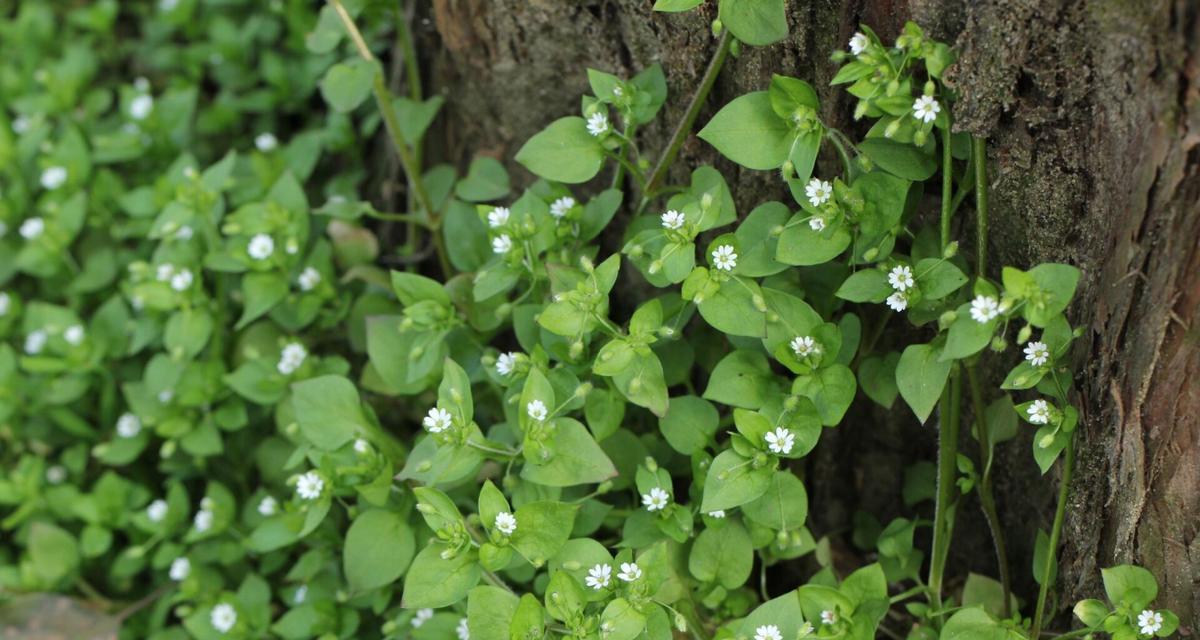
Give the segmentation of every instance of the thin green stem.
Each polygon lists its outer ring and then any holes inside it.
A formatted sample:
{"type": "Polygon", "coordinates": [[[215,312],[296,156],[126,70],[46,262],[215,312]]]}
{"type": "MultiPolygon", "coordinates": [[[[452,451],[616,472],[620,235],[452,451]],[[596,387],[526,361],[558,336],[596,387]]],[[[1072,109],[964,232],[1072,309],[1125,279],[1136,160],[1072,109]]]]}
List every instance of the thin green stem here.
{"type": "Polygon", "coordinates": [[[988,226],[988,196],[986,146],[986,139],[972,136],[971,145],[974,168],[975,196],[977,207],[977,233],[976,260],[979,278],[985,277],[986,273],[987,242],[988,226]]]}
{"type": "Polygon", "coordinates": [[[652,193],[665,176],[691,130],[702,106],[706,100],[728,55],[732,39],[730,32],[726,29],[722,35],[717,48],[696,91],[686,109],[683,117],[677,125],[668,144],[666,151],[659,160],[650,175],[643,192],[643,200],[648,200],[648,194],[652,193]]]}
{"type": "MultiPolygon", "coordinates": [[[[419,102],[423,99],[423,93],[419,67],[408,18],[402,13],[397,21],[397,40],[402,53],[406,76],[409,98],[414,101],[419,102]]],[[[413,255],[416,251],[418,231],[417,223],[410,221],[406,223],[404,249],[405,255],[413,255]]],[[[418,166],[422,166],[423,156],[423,145],[421,140],[415,140],[413,146],[413,154],[418,166]]],[[[410,190],[409,205],[410,210],[413,200],[410,190]]]]}
{"type": "Polygon", "coordinates": [[[951,135],[950,126],[941,130],[942,136],[942,164],[943,176],[940,227],[940,236],[941,246],[944,250],[951,240],[951,223],[954,209],[953,204],[953,183],[951,135]]]}
{"type": "Polygon", "coordinates": [[[937,489],[933,527],[933,537],[928,584],[931,601],[940,608],[945,566],[952,536],[956,497],[956,482],[959,427],[959,407],[961,399],[961,372],[956,369],[951,374],[948,385],[939,401],[939,435],[937,469],[937,489]]]}
{"type": "Polygon", "coordinates": [[[1069,496],[1070,484],[1074,469],[1075,459],[1074,430],[1068,435],[1059,494],[1046,557],[1041,573],[1040,585],[1032,630],[1032,638],[1038,638],[1042,627],[1046,599],[1050,583],[1050,574],[1056,560],[1058,546],[1065,517],[1066,503],[1069,496]]]}
{"type": "Polygon", "coordinates": [[[1002,614],[1004,618],[1010,617],[1010,608],[1011,578],[1009,572],[1005,541],[991,485],[991,450],[989,429],[979,376],[975,365],[966,366],[969,387],[978,431],[977,438],[980,448],[980,462],[983,468],[977,488],[981,505],[991,533],[995,550],[1003,595],[1002,614]]]}

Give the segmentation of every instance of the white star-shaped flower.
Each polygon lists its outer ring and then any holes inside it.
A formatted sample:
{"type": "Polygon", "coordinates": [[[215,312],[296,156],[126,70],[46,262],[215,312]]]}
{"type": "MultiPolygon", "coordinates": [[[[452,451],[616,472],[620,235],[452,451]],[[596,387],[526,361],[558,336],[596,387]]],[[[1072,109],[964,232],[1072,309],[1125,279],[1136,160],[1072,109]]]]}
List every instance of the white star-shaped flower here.
{"type": "Polygon", "coordinates": [[[612,566],[607,564],[597,564],[589,569],[585,582],[587,586],[595,590],[600,590],[608,587],[611,582],[612,566]]]}
{"type": "Polygon", "coordinates": [[[309,500],[315,500],[320,497],[324,487],[324,482],[320,475],[314,471],[308,471],[300,476],[296,485],[296,492],[302,499],[309,500]]]}
{"type": "Polygon", "coordinates": [[[665,490],[659,487],[654,487],[646,494],[642,494],[642,502],[646,509],[651,512],[663,510],[667,506],[670,501],[670,496],[665,490]]]}
{"type": "Polygon", "coordinates": [[[166,501],[162,499],[156,499],[147,506],[146,513],[147,518],[152,522],[157,523],[162,521],[168,513],[168,505],[166,501]]]}
{"type": "Polygon", "coordinates": [[[939,104],[936,99],[931,96],[922,96],[914,101],[913,108],[914,115],[917,119],[929,124],[934,121],[941,109],[939,104]]]}
{"type": "Polygon", "coordinates": [[[414,628],[418,628],[433,617],[434,613],[431,608],[422,608],[417,611],[412,619],[411,624],[414,628]]]}
{"type": "Polygon", "coordinates": [[[1142,611],[1139,615],[1137,621],[1142,635],[1151,636],[1155,635],[1163,626],[1163,616],[1158,612],[1148,609],[1142,611]]]}
{"type": "Polygon", "coordinates": [[[264,260],[268,258],[273,254],[275,246],[274,240],[270,235],[263,233],[259,233],[252,237],[247,246],[247,252],[250,257],[256,260],[264,260]]]}
{"type": "Polygon", "coordinates": [[[738,256],[731,245],[721,245],[712,252],[713,264],[718,270],[727,271],[732,271],[736,266],[738,256]]]}
{"type": "Polygon", "coordinates": [[[587,130],[592,136],[599,137],[608,132],[609,128],[609,124],[607,116],[602,112],[597,112],[588,117],[587,123],[587,130]]]}
{"type": "Polygon", "coordinates": [[[809,225],[811,230],[819,232],[824,230],[826,227],[826,223],[824,218],[818,216],[814,216],[809,219],[809,225]]]}
{"type": "Polygon", "coordinates": [[[622,563],[620,567],[620,571],[617,575],[618,578],[626,582],[632,582],[642,577],[642,571],[636,563],[622,563]]]}
{"type": "Polygon", "coordinates": [[[496,364],[496,370],[500,375],[507,376],[511,374],[516,366],[519,354],[515,352],[502,353],[497,359],[496,364]]]}
{"type": "Polygon", "coordinates": [[[886,305],[896,312],[904,311],[907,307],[907,298],[902,292],[895,292],[886,299],[886,305]]]}
{"type": "Polygon", "coordinates": [[[529,402],[526,406],[527,415],[532,419],[539,422],[544,421],[548,415],[547,409],[544,403],[541,400],[535,399],[529,402]]]}
{"type": "Polygon", "coordinates": [[[258,513],[264,517],[269,517],[277,513],[278,508],[278,504],[275,498],[269,495],[263,497],[257,506],[258,513]]]}
{"type": "Polygon", "coordinates": [[[214,519],[214,514],[211,510],[203,508],[194,515],[193,524],[195,530],[202,533],[207,531],[212,527],[214,519]]]}
{"type": "Polygon", "coordinates": [[[860,32],[856,32],[849,41],[849,47],[852,54],[857,56],[863,53],[867,48],[869,44],[869,41],[866,35],[860,32]]]}
{"type": "Polygon", "coordinates": [[[73,325],[64,330],[63,337],[66,342],[71,345],[76,346],[80,345],[83,341],[85,337],[85,333],[84,328],[80,325],[73,325]]]}
{"type": "Polygon", "coordinates": [[[806,184],[805,191],[806,196],[813,207],[818,207],[830,200],[833,194],[832,184],[830,182],[821,180],[817,178],[813,178],[806,184]]]}
{"type": "Polygon", "coordinates": [[[143,120],[149,116],[153,109],[154,105],[154,100],[152,96],[148,94],[141,94],[132,99],[130,103],[129,110],[130,116],[135,120],[143,120]]]}
{"type": "Polygon", "coordinates": [[[290,375],[296,371],[303,363],[307,357],[308,353],[304,346],[296,341],[288,344],[282,349],[280,358],[277,364],[277,371],[283,375],[290,375]]]}
{"type": "Polygon", "coordinates": [[[672,230],[678,230],[684,225],[686,217],[684,213],[673,210],[669,210],[661,215],[661,222],[663,227],[672,230]]]}
{"type": "Polygon", "coordinates": [[[452,417],[450,413],[444,409],[436,407],[430,409],[423,421],[423,426],[432,433],[439,433],[451,427],[452,423],[452,417]]]}
{"type": "Polygon", "coordinates": [[[492,239],[492,249],[495,254],[503,255],[508,253],[513,248],[513,242],[508,234],[502,234],[492,239]]]}
{"type": "Polygon", "coordinates": [[[508,223],[511,213],[509,209],[505,207],[496,207],[487,214],[488,223],[491,228],[498,228],[508,223]]]}
{"type": "Polygon", "coordinates": [[[116,422],[116,430],[118,435],[123,438],[131,438],[135,437],[140,433],[142,426],[140,419],[132,413],[126,412],[120,416],[116,422]]]}
{"type": "Polygon", "coordinates": [[[763,625],[756,628],[755,631],[754,640],[783,640],[782,635],[779,629],[776,625],[763,625]]]}
{"type": "Polygon", "coordinates": [[[915,280],[911,268],[906,265],[898,265],[889,272],[888,279],[889,284],[897,291],[903,292],[915,286],[915,280]]]}
{"type": "Polygon", "coordinates": [[[797,336],[790,343],[790,347],[798,357],[805,357],[811,355],[817,355],[821,353],[821,346],[810,336],[797,336]]]}
{"type": "Polygon", "coordinates": [[[458,640],[470,640],[470,635],[468,623],[468,619],[464,617],[459,620],[455,630],[458,640]]]}
{"type": "Polygon", "coordinates": [[[307,292],[312,290],[319,285],[322,279],[320,272],[315,268],[310,266],[305,268],[297,278],[297,283],[302,291],[307,292]]]}
{"type": "Polygon", "coordinates": [[[190,573],[190,561],[185,557],[178,557],[171,563],[168,574],[170,579],[174,581],[179,582],[187,578],[190,573]]]}
{"type": "Polygon", "coordinates": [[[517,521],[514,515],[508,512],[501,512],[497,514],[494,523],[494,527],[503,534],[507,536],[512,535],[515,531],[517,527],[517,521]]]}
{"type": "Polygon", "coordinates": [[[27,240],[32,240],[42,235],[45,229],[45,221],[40,217],[31,217],[23,221],[19,228],[19,232],[22,237],[27,240]]]}
{"type": "Polygon", "coordinates": [[[1028,421],[1033,424],[1048,424],[1051,416],[1051,411],[1047,402],[1041,398],[1033,402],[1027,409],[1028,421]]]}
{"type": "Polygon", "coordinates": [[[24,350],[27,355],[37,355],[44,349],[49,337],[46,331],[42,330],[34,330],[27,335],[24,342],[24,350]]]}
{"type": "Polygon", "coordinates": [[[194,277],[192,273],[189,269],[182,269],[170,276],[170,287],[177,292],[182,292],[187,290],[194,283],[194,277]]]}
{"type": "Polygon", "coordinates": [[[210,621],[213,628],[222,634],[229,632],[237,622],[238,617],[236,611],[232,605],[227,603],[221,603],[213,607],[210,616],[210,621]]]}
{"type": "Polygon", "coordinates": [[[278,141],[275,135],[269,132],[265,132],[255,136],[255,147],[261,152],[266,153],[275,149],[278,145],[278,141]]]}
{"type": "Polygon", "coordinates": [[[827,625],[831,625],[835,624],[837,620],[837,616],[835,612],[831,610],[823,610],[820,615],[822,624],[827,625]]]}
{"type": "Polygon", "coordinates": [[[550,214],[557,219],[561,219],[567,215],[572,208],[576,206],[576,201],[573,197],[567,196],[559,198],[552,203],[550,207],[550,214]]]}
{"type": "Polygon", "coordinates": [[[1043,342],[1039,341],[1034,341],[1027,344],[1024,350],[1026,361],[1030,362],[1033,366],[1042,366],[1048,362],[1050,355],[1047,345],[1043,342]]]}
{"type": "Polygon", "coordinates": [[[778,454],[789,454],[794,445],[795,437],[791,431],[783,427],[777,427],[774,431],[768,432],[765,437],[769,450],[778,454]]]}
{"type": "Polygon", "coordinates": [[[47,190],[55,190],[64,185],[68,177],[68,173],[66,168],[61,166],[52,166],[45,169],[40,176],[40,183],[43,188],[47,190]]]}
{"type": "Polygon", "coordinates": [[[971,317],[976,321],[980,323],[985,323],[991,321],[999,315],[999,303],[997,299],[991,296],[979,295],[971,301],[970,313],[971,317]]]}

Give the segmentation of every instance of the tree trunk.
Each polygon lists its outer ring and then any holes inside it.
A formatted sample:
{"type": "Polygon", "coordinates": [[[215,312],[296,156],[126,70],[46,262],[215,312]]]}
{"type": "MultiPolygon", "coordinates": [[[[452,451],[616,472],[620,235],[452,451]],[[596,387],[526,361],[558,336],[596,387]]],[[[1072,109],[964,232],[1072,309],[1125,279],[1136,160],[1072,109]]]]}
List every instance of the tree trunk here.
{"type": "MultiPolygon", "coordinates": [[[[1080,454],[1060,553],[1059,611],[1078,599],[1102,595],[1099,568],[1128,561],[1151,568],[1162,585],[1158,604],[1175,610],[1188,628],[1200,610],[1200,332],[1200,13],[1196,0],[790,0],[787,41],[765,48],[747,47],[723,69],[696,127],[732,98],[766,86],[773,72],[808,79],[821,91],[823,118],[833,126],[852,129],[848,96],[827,86],[836,68],[828,57],[864,22],[889,42],[908,18],[916,21],[935,37],[957,43],[961,58],[948,79],[962,95],[953,113],[958,128],[987,136],[992,186],[991,264],[1026,267],[1048,261],[1073,263],[1085,274],[1069,319],[1086,330],[1074,354],[1083,417],[1077,439],[1080,454]]],[[[657,123],[640,131],[641,149],[656,158],[677,122],[716,45],[710,30],[716,2],[686,14],[655,14],[650,0],[435,0],[420,7],[417,23],[432,91],[448,95],[447,116],[430,150],[463,167],[476,152],[503,158],[521,183],[530,175],[510,162],[521,143],[555,118],[578,111],[580,94],[588,92],[586,66],[629,76],[657,61],[666,71],[671,96],[657,123]]],[[[846,528],[859,508],[887,518],[896,515],[903,467],[933,455],[936,437],[897,405],[892,412],[862,410],[837,429],[827,431],[805,470],[811,493],[812,528],[818,536],[846,528]]],[[[1001,452],[997,491],[1019,593],[1032,594],[1031,544],[1038,528],[1050,529],[1057,483],[1054,470],[1043,478],[1032,461],[1030,429],[1001,452]]],[[[777,175],[740,169],[692,135],[670,175],[679,182],[698,164],[713,163],[726,175],[742,212],[765,200],[791,201],[777,175]]],[[[973,500],[962,507],[950,573],[996,573],[983,519],[973,500]]],[[[834,158],[822,158],[822,167],[835,169],[834,158]]],[[[989,371],[995,384],[1004,372],[989,371]]]]}

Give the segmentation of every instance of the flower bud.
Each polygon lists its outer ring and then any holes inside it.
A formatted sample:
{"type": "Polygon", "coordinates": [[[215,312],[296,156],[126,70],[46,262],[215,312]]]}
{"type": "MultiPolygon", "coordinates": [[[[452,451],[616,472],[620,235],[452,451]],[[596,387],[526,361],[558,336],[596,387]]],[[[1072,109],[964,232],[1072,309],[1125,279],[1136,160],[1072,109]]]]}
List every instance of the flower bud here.
{"type": "Polygon", "coordinates": [[[709,209],[713,204],[713,196],[709,193],[705,193],[701,198],[701,208],[705,210],[709,209]]]}
{"type": "Polygon", "coordinates": [[[757,310],[761,312],[767,312],[767,307],[765,301],[762,296],[756,293],[752,297],[752,303],[757,310]]]}
{"type": "Polygon", "coordinates": [[[1022,344],[1026,342],[1031,338],[1032,334],[1032,327],[1028,324],[1024,325],[1018,333],[1017,340],[1018,344],[1022,344]]]}
{"type": "Polygon", "coordinates": [[[781,174],[784,179],[790,179],[794,177],[795,169],[793,163],[789,160],[784,163],[781,168],[781,174]]]}
{"type": "Polygon", "coordinates": [[[865,261],[872,262],[878,257],[879,251],[877,247],[872,247],[862,254],[865,261]]]}
{"type": "Polygon", "coordinates": [[[714,37],[719,37],[723,29],[723,23],[719,18],[712,21],[711,26],[711,30],[714,37]]]}
{"type": "Polygon", "coordinates": [[[936,87],[935,83],[931,80],[927,80],[924,85],[923,91],[924,95],[929,96],[934,95],[936,91],[936,87]]]}
{"type": "Polygon", "coordinates": [[[629,247],[628,253],[631,258],[636,258],[641,256],[645,252],[641,245],[636,244],[629,247]]]}
{"type": "Polygon", "coordinates": [[[1003,352],[1007,347],[1007,341],[1001,336],[997,336],[991,340],[991,349],[996,352],[1003,352]]]}
{"type": "Polygon", "coordinates": [[[657,274],[661,270],[662,266],[662,261],[657,259],[652,261],[648,267],[648,273],[652,275],[657,274]]]}
{"type": "Polygon", "coordinates": [[[855,120],[859,120],[866,115],[868,107],[867,103],[864,101],[859,101],[855,108],[853,116],[855,120]]]}
{"type": "Polygon", "coordinates": [[[948,259],[953,258],[957,253],[959,248],[959,244],[956,240],[948,243],[943,252],[943,258],[948,259]]]}
{"type": "Polygon", "coordinates": [[[510,303],[506,302],[498,306],[496,310],[498,317],[504,318],[508,317],[511,313],[512,309],[512,305],[510,303]]]}
{"type": "Polygon", "coordinates": [[[591,273],[595,269],[593,261],[586,256],[581,256],[579,261],[581,267],[584,272],[591,273]]]}
{"type": "Polygon", "coordinates": [[[1051,433],[1044,436],[1039,440],[1038,444],[1039,448],[1046,448],[1050,447],[1053,443],[1055,438],[1055,433],[1051,433]]]}
{"type": "Polygon", "coordinates": [[[885,92],[888,97],[895,96],[899,90],[900,86],[898,79],[892,79],[886,87],[885,92]]]}
{"type": "Polygon", "coordinates": [[[789,540],[790,536],[786,530],[780,530],[776,535],[776,543],[778,547],[782,549],[787,548],[789,544],[789,540]]]}
{"type": "Polygon", "coordinates": [[[793,395],[787,397],[784,401],[784,407],[786,411],[792,411],[796,409],[799,403],[799,398],[793,395]]]}
{"type": "Polygon", "coordinates": [[[571,359],[577,359],[582,355],[584,348],[582,341],[576,341],[572,342],[569,348],[569,355],[571,359]]]}
{"type": "Polygon", "coordinates": [[[674,616],[674,620],[675,628],[681,633],[687,633],[688,628],[686,620],[682,614],[676,612],[674,616]]]}
{"type": "Polygon", "coordinates": [[[173,455],[177,448],[177,442],[174,439],[165,441],[160,449],[161,458],[168,458],[173,455]]]}
{"type": "Polygon", "coordinates": [[[897,119],[888,124],[884,132],[884,138],[892,138],[898,131],[900,127],[901,121],[897,119]]]}
{"type": "Polygon", "coordinates": [[[915,131],[913,138],[913,142],[918,146],[922,146],[925,144],[927,136],[926,132],[922,129],[915,131]]]}
{"type": "Polygon", "coordinates": [[[585,382],[575,389],[575,396],[580,398],[584,398],[592,391],[593,387],[592,383],[585,382]]]}
{"type": "Polygon", "coordinates": [[[938,321],[940,330],[946,330],[956,321],[957,317],[956,311],[950,310],[940,314],[938,321]]]}
{"type": "Polygon", "coordinates": [[[647,456],[644,462],[647,469],[651,472],[656,472],[658,468],[657,462],[653,457],[647,456]]]}

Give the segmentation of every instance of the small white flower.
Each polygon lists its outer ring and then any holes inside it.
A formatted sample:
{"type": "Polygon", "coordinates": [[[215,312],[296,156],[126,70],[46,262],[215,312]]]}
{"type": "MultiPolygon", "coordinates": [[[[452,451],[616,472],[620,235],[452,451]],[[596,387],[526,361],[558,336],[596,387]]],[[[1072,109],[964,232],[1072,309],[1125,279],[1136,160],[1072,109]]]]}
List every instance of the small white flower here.
{"type": "Polygon", "coordinates": [[[716,510],[706,513],[709,517],[717,519],[722,519],[726,517],[726,512],[723,510],[716,510]]]}
{"type": "Polygon", "coordinates": [[[27,335],[24,344],[24,350],[27,355],[37,355],[43,350],[48,340],[48,334],[42,330],[35,330],[27,335]]]}
{"type": "Polygon", "coordinates": [[[302,344],[294,342],[288,344],[282,349],[280,358],[277,364],[277,371],[283,375],[290,375],[296,371],[304,362],[308,354],[308,352],[302,344]]]}
{"type": "Polygon", "coordinates": [[[175,392],[171,389],[164,389],[158,393],[157,398],[161,404],[168,404],[173,398],[175,392]]]}
{"type": "Polygon", "coordinates": [[[306,600],[307,596],[308,589],[307,585],[299,585],[293,595],[293,604],[302,604],[306,600]]]}
{"type": "Polygon", "coordinates": [[[305,268],[297,278],[297,282],[301,290],[306,292],[314,289],[321,282],[322,277],[319,271],[313,267],[310,266],[305,268]]]}
{"type": "Polygon", "coordinates": [[[1039,341],[1034,341],[1027,344],[1024,350],[1026,360],[1034,366],[1041,366],[1048,362],[1050,355],[1047,345],[1043,342],[1039,341]]]}
{"type": "Polygon", "coordinates": [[[28,131],[32,124],[30,119],[25,116],[20,116],[13,120],[11,126],[13,133],[20,135],[28,131]]]}
{"type": "Polygon", "coordinates": [[[166,281],[170,280],[175,271],[174,265],[169,263],[165,263],[157,266],[155,270],[155,279],[158,281],[166,281]]]}
{"type": "Polygon", "coordinates": [[[586,585],[595,590],[600,590],[608,587],[611,582],[612,566],[607,564],[597,564],[589,569],[587,578],[585,580],[586,585]]]}
{"type": "Polygon", "coordinates": [[[320,497],[324,487],[324,482],[320,475],[313,471],[308,471],[300,476],[297,482],[296,487],[297,495],[306,500],[314,500],[320,497]]]}
{"type": "Polygon", "coordinates": [[[371,451],[370,443],[365,439],[361,438],[357,438],[353,445],[353,449],[357,454],[364,455],[371,451]]]}
{"type": "Polygon", "coordinates": [[[867,48],[869,44],[868,38],[862,32],[856,32],[849,41],[849,47],[852,54],[857,56],[863,53],[867,48]]]}
{"type": "Polygon", "coordinates": [[[258,513],[264,517],[269,517],[277,513],[278,504],[275,498],[269,495],[267,495],[261,499],[257,507],[258,513]]]}
{"type": "Polygon", "coordinates": [[[517,363],[519,354],[515,352],[508,352],[498,356],[496,363],[496,369],[499,374],[505,376],[510,375],[515,368],[517,363]]]}
{"type": "Polygon", "coordinates": [[[755,631],[754,640],[782,640],[782,635],[779,629],[776,625],[763,625],[756,628],[755,631]]]}
{"type": "Polygon", "coordinates": [[[822,624],[827,625],[832,625],[836,623],[837,619],[836,613],[831,610],[823,610],[820,615],[822,624]]]}
{"type": "Polygon", "coordinates": [[[903,292],[915,286],[915,280],[911,268],[906,265],[898,265],[889,272],[888,279],[889,284],[897,291],[903,292]]]}
{"type": "Polygon", "coordinates": [[[498,228],[506,224],[509,220],[511,213],[507,207],[496,207],[487,214],[488,223],[491,228],[498,228]]]}
{"type": "Polygon", "coordinates": [[[813,207],[818,207],[825,203],[832,197],[833,189],[830,182],[821,180],[817,178],[813,178],[806,184],[805,191],[806,196],[813,207]]]}
{"type": "Polygon", "coordinates": [[[175,239],[182,241],[190,240],[194,235],[194,231],[192,227],[188,225],[182,225],[174,234],[175,239]]]}
{"type": "Polygon", "coordinates": [[[47,190],[56,190],[66,182],[68,175],[67,168],[60,166],[52,166],[45,169],[40,176],[40,182],[42,187],[47,190]]]}
{"type": "Polygon", "coordinates": [[[193,284],[194,278],[192,272],[188,269],[181,269],[170,277],[170,287],[177,292],[182,292],[187,290],[193,284]]]}
{"type": "Polygon", "coordinates": [[[1142,635],[1151,636],[1155,635],[1163,626],[1163,616],[1158,612],[1148,609],[1142,611],[1139,615],[1137,621],[1142,635]]]}
{"type": "Polygon", "coordinates": [[[791,431],[783,427],[777,427],[774,431],[766,433],[765,437],[769,450],[778,454],[789,454],[794,445],[795,437],[791,431]]]}
{"type": "Polygon", "coordinates": [[[452,415],[447,411],[437,407],[430,409],[427,415],[423,420],[423,426],[432,433],[439,433],[449,428],[452,423],[452,415]]]}
{"type": "Polygon", "coordinates": [[[685,224],[686,215],[680,211],[670,210],[661,215],[662,226],[667,229],[676,230],[680,229],[685,224]]]}
{"type": "Polygon", "coordinates": [[[273,254],[275,246],[274,240],[270,235],[263,233],[259,233],[252,237],[247,246],[247,252],[250,257],[256,260],[264,260],[268,258],[273,254]]]}
{"type": "Polygon", "coordinates": [[[561,219],[567,215],[572,208],[576,206],[576,201],[573,197],[567,196],[559,198],[552,203],[550,207],[550,214],[557,219],[561,219]]]}
{"type": "Polygon", "coordinates": [[[980,323],[985,323],[991,321],[999,315],[999,303],[997,299],[990,296],[980,295],[973,299],[970,310],[970,314],[973,319],[980,323]]]}
{"type": "Polygon", "coordinates": [[[798,357],[805,357],[811,355],[818,355],[822,352],[820,344],[815,341],[811,336],[795,337],[790,343],[791,348],[798,357]]]}
{"type": "Polygon", "coordinates": [[[548,415],[548,411],[545,405],[541,400],[536,399],[529,402],[526,407],[527,415],[532,419],[539,422],[544,421],[548,415]]]}
{"type": "Polygon", "coordinates": [[[1047,402],[1041,398],[1033,402],[1027,409],[1028,421],[1032,424],[1048,424],[1050,420],[1050,408],[1047,402]]]}
{"type": "Polygon", "coordinates": [[[154,106],[154,100],[152,96],[148,94],[137,95],[130,103],[129,108],[130,116],[135,120],[143,120],[149,116],[154,106]]]}
{"type": "Polygon", "coordinates": [[[11,304],[11,300],[9,295],[5,292],[0,292],[0,317],[8,314],[11,304]]]}
{"type": "Polygon", "coordinates": [[[67,471],[62,465],[55,465],[47,468],[45,475],[47,482],[53,485],[59,484],[66,480],[67,476],[67,471]]]}
{"type": "Polygon", "coordinates": [[[826,223],[824,218],[818,216],[814,216],[809,219],[809,224],[811,230],[819,232],[822,231],[826,228],[826,223]]]}
{"type": "Polygon", "coordinates": [[[926,123],[933,122],[936,118],[941,109],[939,103],[931,96],[923,96],[915,100],[913,107],[914,116],[918,119],[926,123]]]}
{"type": "Polygon", "coordinates": [[[32,240],[42,235],[45,229],[45,221],[40,217],[32,217],[23,221],[19,229],[20,235],[27,240],[32,240]]]}
{"type": "Polygon", "coordinates": [[[171,580],[178,582],[187,578],[190,573],[190,561],[185,557],[179,557],[172,562],[169,569],[169,576],[171,580]]]}
{"type": "Polygon", "coordinates": [[[587,121],[587,131],[593,136],[598,137],[603,135],[609,131],[609,124],[607,116],[602,112],[596,112],[589,117],[587,121]]]}
{"type": "Polygon", "coordinates": [[[275,149],[278,145],[278,141],[275,135],[269,132],[265,132],[255,136],[255,147],[261,152],[266,153],[275,149]]]}
{"type": "Polygon", "coordinates": [[[730,245],[721,245],[712,252],[713,264],[717,269],[725,271],[731,271],[736,267],[738,255],[734,252],[734,248],[730,245]]]}
{"type": "Polygon", "coordinates": [[[626,582],[632,582],[642,577],[642,571],[636,563],[622,563],[620,567],[620,571],[617,575],[618,578],[626,582]]]}
{"type": "Polygon", "coordinates": [[[223,634],[231,630],[236,623],[238,617],[236,611],[233,606],[227,603],[222,603],[213,607],[210,616],[210,621],[213,628],[223,634]]]}
{"type": "Polygon", "coordinates": [[[470,640],[470,635],[468,623],[468,619],[464,617],[459,620],[455,630],[458,640],[470,640]]]}
{"type": "Polygon", "coordinates": [[[63,335],[64,339],[69,345],[77,346],[83,342],[85,335],[85,331],[81,325],[73,325],[64,330],[63,335]]]}
{"type": "Polygon", "coordinates": [[[214,520],[214,513],[210,510],[206,508],[203,508],[194,515],[193,523],[195,530],[202,533],[207,531],[212,527],[214,520]]]}
{"type": "Polygon", "coordinates": [[[513,248],[513,242],[508,234],[502,234],[492,240],[492,249],[495,254],[503,255],[508,253],[513,248]]]}
{"type": "Polygon", "coordinates": [[[512,534],[517,529],[517,520],[511,513],[505,512],[501,512],[497,514],[494,523],[494,527],[503,534],[507,536],[512,534]]]}
{"type": "Polygon", "coordinates": [[[142,426],[140,419],[132,413],[126,412],[120,416],[116,422],[116,430],[119,436],[125,438],[131,438],[135,437],[140,433],[142,426]]]}
{"type": "Polygon", "coordinates": [[[149,520],[156,523],[161,522],[167,514],[168,510],[168,505],[166,501],[162,499],[156,499],[146,508],[146,515],[149,520]]]}
{"type": "Polygon", "coordinates": [[[433,610],[429,608],[425,608],[417,610],[410,624],[415,628],[421,627],[424,623],[432,618],[434,614],[433,610]]]}
{"type": "Polygon", "coordinates": [[[659,487],[654,487],[646,494],[642,494],[642,502],[646,509],[651,512],[664,510],[670,501],[670,496],[665,490],[659,487]]]}
{"type": "Polygon", "coordinates": [[[902,292],[895,292],[886,299],[887,306],[897,312],[904,311],[907,307],[907,298],[902,292]]]}

